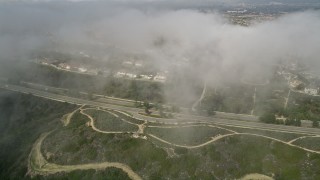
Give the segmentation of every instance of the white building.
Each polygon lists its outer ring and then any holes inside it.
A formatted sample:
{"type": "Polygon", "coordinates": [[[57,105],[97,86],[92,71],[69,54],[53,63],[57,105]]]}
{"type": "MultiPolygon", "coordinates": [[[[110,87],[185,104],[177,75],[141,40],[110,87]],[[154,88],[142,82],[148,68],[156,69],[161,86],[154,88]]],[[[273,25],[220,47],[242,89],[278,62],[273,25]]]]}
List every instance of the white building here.
{"type": "Polygon", "coordinates": [[[155,81],[165,82],[166,81],[166,77],[162,75],[157,74],[154,78],[155,81]]]}
{"type": "Polygon", "coordinates": [[[318,89],[309,88],[305,88],[304,91],[306,94],[313,95],[317,95],[318,93],[318,89]]]}
{"type": "Polygon", "coordinates": [[[126,76],[130,78],[136,78],[138,76],[136,74],[126,73],[126,76]]]}
{"type": "Polygon", "coordinates": [[[71,70],[69,69],[72,67],[69,67],[71,66],[65,63],[60,63],[58,66],[63,69],[71,70]]]}
{"type": "Polygon", "coordinates": [[[134,64],[133,63],[132,61],[125,61],[121,64],[126,65],[130,66],[134,64]]]}
{"type": "Polygon", "coordinates": [[[135,66],[138,67],[142,67],[143,66],[142,63],[135,63],[135,66]]]}
{"type": "Polygon", "coordinates": [[[123,77],[127,74],[124,72],[118,71],[120,72],[117,72],[115,76],[118,77],[123,77]]]}
{"type": "Polygon", "coordinates": [[[81,68],[78,68],[79,71],[83,73],[88,71],[87,70],[86,68],[79,67],[81,68]]]}
{"type": "Polygon", "coordinates": [[[142,74],[140,75],[141,79],[145,79],[150,80],[152,77],[152,75],[146,75],[142,74]]]}
{"type": "Polygon", "coordinates": [[[289,83],[289,84],[292,88],[296,88],[300,85],[304,83],[303,82],[299,80],[291,80],[289,83]]]}

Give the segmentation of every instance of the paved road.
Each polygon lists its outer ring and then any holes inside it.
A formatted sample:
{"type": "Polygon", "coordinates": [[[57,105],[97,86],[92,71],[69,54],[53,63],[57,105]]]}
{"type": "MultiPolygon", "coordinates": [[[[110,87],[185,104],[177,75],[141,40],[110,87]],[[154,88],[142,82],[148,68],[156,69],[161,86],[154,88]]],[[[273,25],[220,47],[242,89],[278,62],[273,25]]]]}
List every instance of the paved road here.
{"type": "Polygon", "coordinates": [[[313,128],[299,127],[279,125],[270,124],[266,124],[254,121],[250,121],[236,120],[212,117],[206,117],[187,114],[177,114],[179,113],[174,114],[175,119],[167,119],[155,118],[144,116],[139,115],[137,112],[141,109],[116,105],[93,101],[77,98],[61,95],[51,93],[43,91],[28,88],[15,85],[0,84],[0,88],[18,92],[26,93],[30,93],[37,96],[58,101],[71,103],[81,105],[85,104],[96,107],[106,108],[130,112],[136,117],[142,118],[148,121],[155,121],[165,123],[177,123],[196,122],[211,123],[219,125],[231,126],[236,127],[241,127],[250,129],[271,130],[269,131],[285,132],[296,133],[314,135],[320,135],[320,129],[313,128]]]}
{"type": "MultiPolygon", "coordinates": [[[[94,97],[94,101],[99,102],[116,105],[126,106],[130,107],[134,107],[136,101],[127,99],[118,98],[102,95],[96,94],[92,94],[92,97],[94,97]]],[[[41,84],[32,83],[30,82],[25,82],[23,81],[19,83],[21,83],[22,87],[24,87],[37,90],[42,91],[48,92],[56,94],[64,95],[68,96],[67,92],[71,91],[68,89],[54,87],[41,84]]],[[[256,116],[245,114],[239,114],[223,112],[215,111],[215,117],[221,118],[224,119],[235,119],[249,121],[258,121],[258,117],[256,116]]],[[[180,107],[180,113],[183,114],[190,114],[190,109],[188,108],[180,107]]],[[[84,92],[78,92],[84,97],[88,97],[88,93],[84,92]]],[[[202,99],[205,93],[205,87],[204,90],[202,94],[202,99]]],[[[172,108],[171,107],[171,106],[164,105],[164,107],[172,108]]],[[[7,81],[3,81],[2,83],[7,83],[7,81]]]]}

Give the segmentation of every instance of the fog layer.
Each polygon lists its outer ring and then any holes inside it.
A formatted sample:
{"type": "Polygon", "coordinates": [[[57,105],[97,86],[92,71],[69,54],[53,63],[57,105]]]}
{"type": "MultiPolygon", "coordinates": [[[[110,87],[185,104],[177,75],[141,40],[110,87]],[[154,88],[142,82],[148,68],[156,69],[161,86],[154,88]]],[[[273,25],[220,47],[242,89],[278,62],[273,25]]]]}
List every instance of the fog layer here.
{"type": "Polygon", "coordinates": [[[310,64],[313,68],[319,66],[320,48],[320,13],[316,10],[285,15],[275,20],[255,24],[249,27],[244,27],[232,24],[220,14],[199,12],[194,10],[141,10],[132,7],[115,5],[110,3],[60,3],[49,2],[51,3],[5,4],[0,4],[0,60],[26,59],[29,53],[43,49],[47,50],[76,52],[83,51],[102,60],[108,61],[111,53],[136,53],[145,55],[163,70],[176,71],[187,68],[188,72],[204,80],[209,80],[213,82],[218,82],[235,79],[243,75],[270,75],[270,67],[277,61],[285,59],[292,59],[310,64]]]}

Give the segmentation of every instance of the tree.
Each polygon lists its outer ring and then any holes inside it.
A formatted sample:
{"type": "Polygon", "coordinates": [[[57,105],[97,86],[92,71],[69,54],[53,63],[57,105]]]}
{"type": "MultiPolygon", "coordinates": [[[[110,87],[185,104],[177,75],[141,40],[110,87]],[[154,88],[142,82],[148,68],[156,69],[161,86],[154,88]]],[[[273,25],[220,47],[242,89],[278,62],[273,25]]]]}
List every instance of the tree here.
{"type": "Polygon", "coordinates": [[[214,110],[207,109],[207,114],[208,116],[212,116],[216,114],[214,110]]]}
{"type": "Polygon", "coordinates": [[[286,121],[285,125],[288,125],[301,126],[301,120],[296,118],[297,117],[289,117],[286,121]]]}
{"type": "Polygon", "coordinates": [[[302,83],[297,86],[296,87],[297,90],[304,90],[305,89],[305,85],[302,83]]]}
{"type": "Polygon", "coordinates": [[[260,120],[261,121],[267,123],[276,123],[276,119],[274,114],[270,113],[266,113],[259,118],[260,120]]]}
{"type": "Polygon", "coordinates": [[[103,74],[103,72],[101,70],[97,72],[97,75],[102,76],[103,74]]]}
{"type": "Polygon", "coordinates": [[[312,125],[312,127],[318,128],[319,126],[319,121],[317,120],[313,120],[312,125]]]}
{"type": "Polygon", "coordinates": [[[145,102],[143,103],[145,108],[145,113],[149,115],[152,113],[150,110],[152,107],[150,104],[151,103],[145,102]]]}
{"type": "Polygon", "coordinates": [[[166,114],[164,113],[164,109],[162,105],[161,104],[157,104],[157,108],[159,111],[159,115],[162,117],[166,117],[166,114]]]}
{"type": "Polygon", "coordinates": [[[167,117],[169,118],[173,118],[174,117],[172,113],[168,113],[167,117]]]}
{"type": "Polygon", "coordinates": [[[87,94],[87,98],[90,100],[94,100],[94,96],[92,92],[88,92],[87,94]]]}
{"type": "Polygon", "coordinates": [[[137,100],[139,99],[139,92],[137,84],[138,83],[134,80],[132,80],[130,84],[129,91],[129,97],[137,100]]]}
{"type": "Polygon", "coordinates": [[[143,102],[139,101],[136,100],[134,104],[136,108],[137,107],[138,108],[143,107],[142,103],[143,102]]]}
{"type": "Polygon", "coordinates": [[[176,105],[172,105],[171,107],[171,111],[174,112],[178,112],[179,113],[180,111],[180,107],[176,105]]]}
{"type": "Polygon", "coordinates": [[[296,119],[294,124],[295,126],[299,126],[300,128],[301,124],[301,120],[300,119],[296,119]]]}

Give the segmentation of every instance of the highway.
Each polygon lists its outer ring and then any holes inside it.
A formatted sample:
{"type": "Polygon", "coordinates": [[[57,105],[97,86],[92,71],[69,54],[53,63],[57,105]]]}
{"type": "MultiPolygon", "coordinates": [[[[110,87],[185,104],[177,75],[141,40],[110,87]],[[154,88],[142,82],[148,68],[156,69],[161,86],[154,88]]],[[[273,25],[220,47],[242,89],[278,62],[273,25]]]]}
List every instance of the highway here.
{"type": "Polygon", "coordinates": [[[89,105],[94,107],[98,107],[117,110],[124,111],[131,113],[135,117],[146,120],[152,122],[158,122],[171,124],[180,123],[206,123],[220,125],[246,128],[251,129],[266,130],[280,132],[297,133],[301,134],[314,135],[320,135],[320,129],[315,128],[299,127],[281,125],[267,124],[262,123],[257,121],[245,120],[240,120],[228,119],[220,117],[207,117],[188,114],[174,113],[174,119],[155,118],[141,115],[137,113],[142,110],[137,108],[104,103],[100,102],[61,95],[39,90],[24,87],[15,85],[0,83],[0,88],[12,91],[24,93],[57,101],[66,102],[79,105],[89,105]]]}

